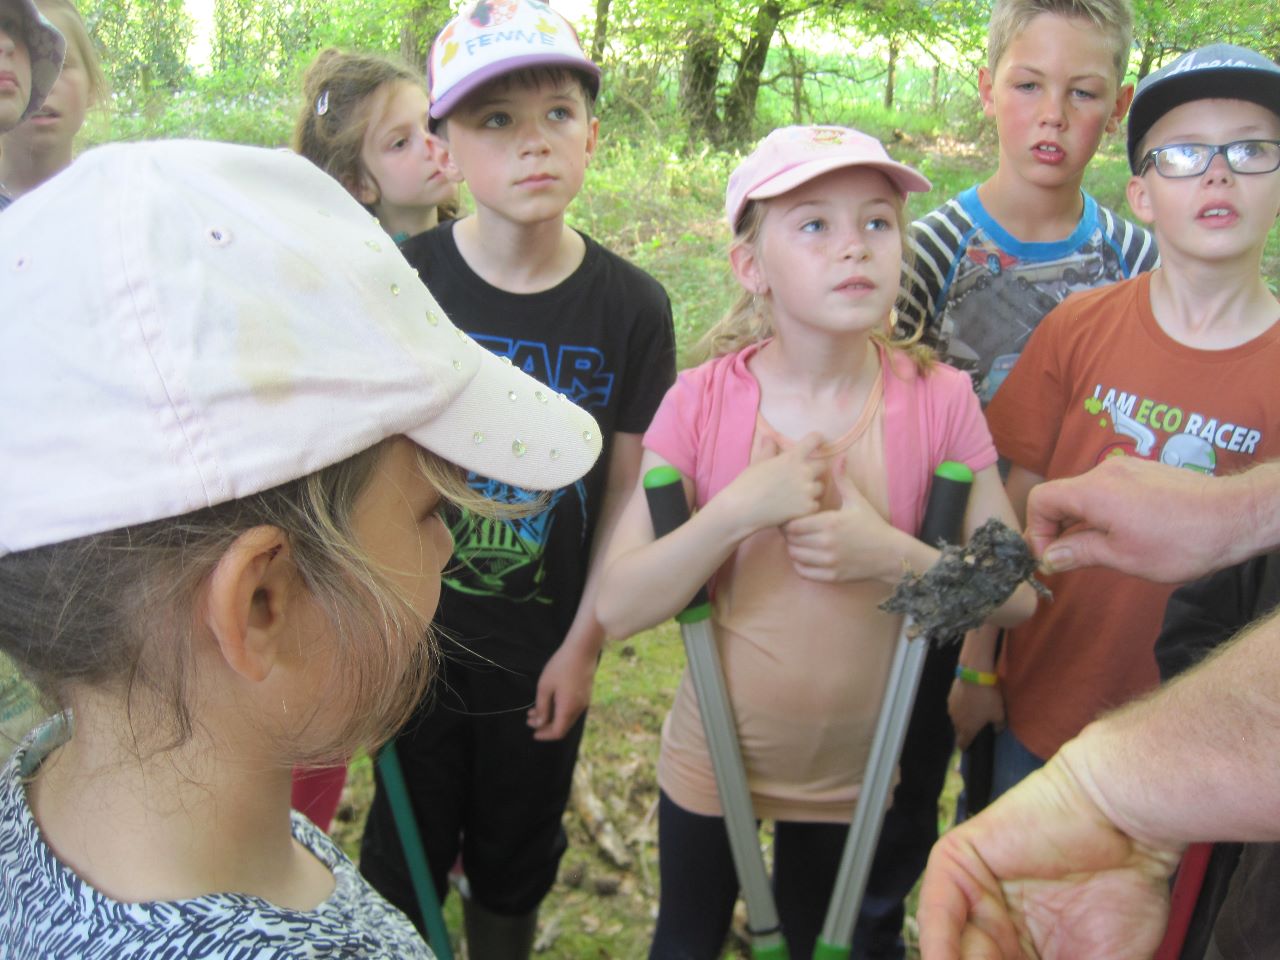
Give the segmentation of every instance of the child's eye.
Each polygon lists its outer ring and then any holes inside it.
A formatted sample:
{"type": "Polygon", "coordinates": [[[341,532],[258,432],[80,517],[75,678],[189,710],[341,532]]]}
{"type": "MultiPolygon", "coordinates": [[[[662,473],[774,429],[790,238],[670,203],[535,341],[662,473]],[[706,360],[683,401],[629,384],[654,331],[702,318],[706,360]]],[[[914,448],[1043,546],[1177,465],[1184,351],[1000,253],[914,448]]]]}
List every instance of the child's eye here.
{"type": "Polygon", "coordinates": [[[894,226],[891,220],[885,217],[877,216],[869,219],[867,223],[867,229],[878,232],[892,230],[894,226]]]}
{"type": "Polygon", "coordinates": [[[496,112],[485,117],[482,123],[483,126],[493,128],[501,128],[510,125],[512,121],[508,114],[501,112],[496,112]]]}
{"type": "Polygon", "coordinates": [[[1025,92],[1030,92],[1036,90],[1038,85],[1035,81],[1025,81],[1014,85],[1014,89],[1025,92]]]}
{"type": "Polygon", "coordinates": [[[801,223],[799,229],[803,232],[817,233],[826,229],[826,225],[825,221],[819,218],[814,218],[801,223]]]}
{"type": "Polygon", "coordinates": [[[1092,91],[1081,89],[1074,89],[1071,91],[1073,98],[1084,100],[1090,100],[1097,99],[1097,95],[1092,91]]]}
{"type": "Polygon", "coordinates": [[[548,118],[557,121],[563,121],[571,119],[573,115],[571,110],[566,107],[553,107],[548,113],[548,118]]]}
{"type": "Polygon", "coordinates": [[[404,148],[408,143],[408,138],[401,137],[392,142],[391,147],[394,150],[399,150],[404,148]]]}

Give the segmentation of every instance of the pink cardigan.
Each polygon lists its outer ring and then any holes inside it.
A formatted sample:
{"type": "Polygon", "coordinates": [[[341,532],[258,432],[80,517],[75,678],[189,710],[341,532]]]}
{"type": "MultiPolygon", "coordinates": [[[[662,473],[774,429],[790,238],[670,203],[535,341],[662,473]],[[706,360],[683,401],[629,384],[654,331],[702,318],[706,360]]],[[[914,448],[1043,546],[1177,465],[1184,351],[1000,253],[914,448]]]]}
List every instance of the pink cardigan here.
{"type": "MultiPolygon", "coordinates": [[[[884,369],[884,418],[885,456],[891,524],[914,535],[921,523],[932,471],[945,459],[963,462],[976,472],[996,463],[997,455],[969,376],[941,363],[923,375],[905,352],[881,348],[881,362],[884,369]]],[[[682,372],[665,397],[644,438],[644,445],[694,481],[696,506],[703,505],[748,466],[760,399],[759,383],[748,369],[748,360],[767,340],[682,372]]]]}

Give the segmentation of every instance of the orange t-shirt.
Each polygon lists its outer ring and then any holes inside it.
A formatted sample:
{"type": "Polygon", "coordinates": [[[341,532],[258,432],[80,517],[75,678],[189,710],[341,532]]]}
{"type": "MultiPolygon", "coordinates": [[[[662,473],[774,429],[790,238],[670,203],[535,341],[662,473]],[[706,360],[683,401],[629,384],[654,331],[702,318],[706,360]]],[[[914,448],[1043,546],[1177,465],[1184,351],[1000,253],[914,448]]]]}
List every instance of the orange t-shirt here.
{"type": "MultiPolygon", "coordinates": [[[[987,409],[988,421],[1000,455],[1048,479],[1080,475],[1109,456],[1137,456],[1217,475],[1232,473],[1280,454],[1280,323],[1243,345],[1223,350],[1198,350],[1175,341],[1161,329],[1150,308],[1150,274],[1072,296],[1046,317],[987,409]]],[[[1010,729],[1033,753],[1046,759],[1102,711],[1121,705],[1158,683],[1153,648],[1172,586],[1151,583],[1101,567],[1042,578],[1055,594],[1030,620],[1008,632],[999,668],[1010,729]]]]}
{"type": "MultiPolygon", "coordinates": [[[[757,817],[769,819],[848,822],[856,802],[901,620],[876,608],[892,590],[883,582],[822,583],[802,578],[792,567],[780,529],[770,527],[747,538],[717,575],[714,608],[715,632],[757,817]]],[[[687,669],[664,727],[657,775],[664,791],[685,810],[704,815],[722,814],[692,680],[687,669]]],[[[858,421],[845,436],[818,449],[830,468],[845,454],[851,479],[883,517],[890,515],[883,452],[883,382],[879,378],[858,421]]],[[[762,439],[770,436],[782,450],[793,444],[758,417],[749,461],[758,461],[762,439]]],[[[835,509],[840,501],[828,474],[822,508],[835,509]]]]}

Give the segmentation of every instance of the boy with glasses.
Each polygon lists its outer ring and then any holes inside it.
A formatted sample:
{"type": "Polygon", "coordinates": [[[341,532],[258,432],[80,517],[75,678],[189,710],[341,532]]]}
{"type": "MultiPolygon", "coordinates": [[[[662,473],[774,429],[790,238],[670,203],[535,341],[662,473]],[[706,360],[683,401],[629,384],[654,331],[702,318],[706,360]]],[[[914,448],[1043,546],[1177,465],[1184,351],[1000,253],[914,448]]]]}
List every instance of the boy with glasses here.
{"type": "MultiPolygon", "coordinates": [[[[1280,215],[1280,67],[1250,49],[1220,44],[1192,51],[1143,80],[1131,105],[1128,144],[1132,175],[1127,194],[1131,209],[1154,231],[1161,253],[1161,267],[1132,279],[1070,297],[1046,317],[986,412],[998,450],[1013,463],[1006,486],[1016,509],[1024,510],[1029,490],[1042,480],[1079,475],[1110,456],[1134,456],[1209,475],[1234,473],[1280,454],[1280,323],[1280,304],[1262,277],[1261,262],[1268,235],[1280,215]]],[[[1051,755],[1095,717],[1156,685],[1158,679],[1153,647],[1172,585],[1157,585],[1107,570],[1087,569],[1044,577],[1055,597],[1024,624],[1009,631],[997,670],[1010,733],[1026,751],[1020,762],[1003,771],[997,754],[995,787],[1005,789],[1051,755]]]]}

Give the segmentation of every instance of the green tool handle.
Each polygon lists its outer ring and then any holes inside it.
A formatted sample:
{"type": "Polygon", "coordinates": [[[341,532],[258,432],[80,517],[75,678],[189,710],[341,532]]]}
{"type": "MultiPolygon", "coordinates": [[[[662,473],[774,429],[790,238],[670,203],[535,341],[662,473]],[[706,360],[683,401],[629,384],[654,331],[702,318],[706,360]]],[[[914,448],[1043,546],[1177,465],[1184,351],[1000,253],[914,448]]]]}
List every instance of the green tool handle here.
{"type": "MultiPolygon", "coordinates": [[[[759,842],[758,829],[737,735],[737,728],[724,679],[711,620],[711,605],[704,585],[676,619],[680,623],[688,662],[715,776],[733,861],[747,910],[753,960],[789,960],[759,842]]],[[[681,476],[678,470],[665,465],[648,471],[643,481],[656,537],[664,536],[688,520],[689,510],[681,476]]]]}
{"type": "MultiPolygon", "coordinates": [[[[909,622],[905,619],[895,647],[881,710],[868,755],[867,765],[822,932],[814,949],[813,960],[849,960],[852,938],[876,847],[893,775],[898,764],[930,637],[907,638],[909,622]]],[[[974,474],[965,464],[945,460],[934,472],[919,539],[934,546],[940,542],[957,543],[962,539],[963,523],[974,474]]]]}
{"type": "Polygon", "coordinates": [[[411,881],[427,933],[428,941],[438,960],[453,960],[450,938],[441,912],[440,903],[430,873],[421,838],[394,742],[390,741],[378,752],[377,767],[386,788],[396,828],[407,863],[411,881]]]}

